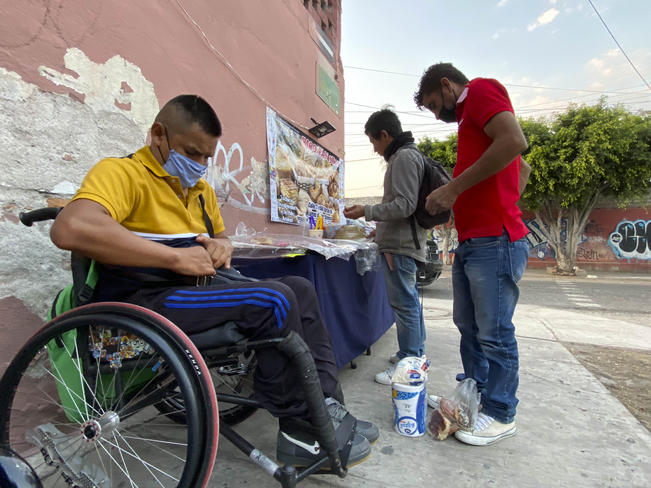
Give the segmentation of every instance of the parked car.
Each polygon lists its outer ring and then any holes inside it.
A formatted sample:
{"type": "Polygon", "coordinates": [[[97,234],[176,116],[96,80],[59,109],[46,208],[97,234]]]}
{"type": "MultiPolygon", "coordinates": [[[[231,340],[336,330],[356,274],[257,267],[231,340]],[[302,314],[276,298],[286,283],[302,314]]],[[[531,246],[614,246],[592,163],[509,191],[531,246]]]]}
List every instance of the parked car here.
{"type": "Polygon", "coordinates": [[[427,286],[440,277],[441,271],[442,273],[443,264],[439,257],[436,241],[432,240],[427,240],[426,243],[427,247],[426,252],[426,262],[421,262],[417,261],[417,286],[422,287],[427,286]]]}

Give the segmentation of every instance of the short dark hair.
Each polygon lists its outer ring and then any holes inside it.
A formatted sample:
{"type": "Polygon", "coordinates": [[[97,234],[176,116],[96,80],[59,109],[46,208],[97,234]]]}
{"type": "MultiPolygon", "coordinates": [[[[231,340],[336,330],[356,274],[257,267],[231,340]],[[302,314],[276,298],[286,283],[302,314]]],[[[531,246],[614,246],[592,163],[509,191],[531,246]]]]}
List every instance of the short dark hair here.
{"type": "Polygon", "coordinates": [[[420,79],[418,89],[414,95],[414,101],[418,108],[422,108],[422,103],[424,96],[435,91],[441,87],[441,79],[444,77],[456,83],[463,84],[470,82],[466,76],[450,63],[438,63],[429,67],[420,79]]]}
{"type": "Polygon", "coordinates": [[[374,112],[367,121],[364,128],[366,134],[376,139],[379,139],[381,131],[384,130],[388,133],[388,135],[394,138],[403,132],[400,121],[396,113],[389,109],[382,109],[382,110],[374,112]]]}
{"type": "Polygon", "coordinates": [[[214,110],[206,100],[197,95],[184,94],[175,97],[165,104],[157,116],[156,121],[171,123],[170,118],[175,118],[175,125],[189,125],[196,122],[206,134],[216,137],[221,137],[222,133],[222,126],[214,110]]]}

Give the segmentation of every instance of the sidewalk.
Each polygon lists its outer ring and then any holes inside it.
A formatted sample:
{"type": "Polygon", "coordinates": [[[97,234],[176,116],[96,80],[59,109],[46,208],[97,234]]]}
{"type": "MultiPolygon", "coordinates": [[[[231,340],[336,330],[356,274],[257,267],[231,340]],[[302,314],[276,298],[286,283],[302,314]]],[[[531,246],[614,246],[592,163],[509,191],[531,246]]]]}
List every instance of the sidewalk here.
{"type": "MultiPolygon", "coordinates": [[[[365,462],[352,468],[344,480],[331,476],[314,476],[298,485],[304,487],[388,487],[405,486],[484,487],[651,487],[651,435],[607,389],[571,355],[559,341],[615,345],[651,350],[651,329],[622,321],[601,321],[592,316],[529,305],[518,307],[515,319],[520,347],[521,360],[517,435],[492,446],[484,447],[467,446],[452,438],[439,442],[427,434],[420,438],[402,437],[393,430],[393,410],[389,387],[373,383],[373,375],[389,365],[387,359],[397,348],[395,333],[393,328],[374,345],[372,355],[358,357],[356,371],[346,367],[340,372],[348,407],[353,414],[377,423],[382,437],[374,444],[372,456],[365,462]]],[[[430,393],[447,394],[455,388],[455,374],[462,370],[458,354],[458,333],[451,319],[452,300],[425,299],[425,316],[428,333],[427,349],[433,362],[427,387],[430,393]]],[[[211,487],[280,486],[221,438],[211,487]]],[[[256,440],[256,445],[271,456],[275,453],[277,421],[265,412],[259,412],[236,429],[256,440]]]]}

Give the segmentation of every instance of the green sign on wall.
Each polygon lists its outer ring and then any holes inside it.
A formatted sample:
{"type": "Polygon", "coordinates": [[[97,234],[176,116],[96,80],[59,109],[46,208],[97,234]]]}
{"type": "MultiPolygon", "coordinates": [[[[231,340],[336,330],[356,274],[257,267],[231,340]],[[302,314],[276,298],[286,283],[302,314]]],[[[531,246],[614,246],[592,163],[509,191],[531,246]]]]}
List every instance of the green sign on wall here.
{"type": "Polygon", "coordinates": [[[332,76],[319,64],[317,66],[317,93],[322,100],[338,115],[340,114],[340,94],[338,85],[332,76]]]}

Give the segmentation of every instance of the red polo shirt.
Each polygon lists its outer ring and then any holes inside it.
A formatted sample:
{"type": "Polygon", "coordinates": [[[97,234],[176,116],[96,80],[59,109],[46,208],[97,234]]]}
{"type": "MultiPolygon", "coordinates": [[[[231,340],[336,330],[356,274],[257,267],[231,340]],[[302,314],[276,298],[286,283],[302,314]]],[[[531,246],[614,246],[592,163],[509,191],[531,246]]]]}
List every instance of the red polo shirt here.
{"type": "MultiPolygon", "coordinates": [[[[512,242],[523,237],[529,232],[521,218],[522,213],[516,203],[519,197],[520,155],[504,169],[470,188],[459,195],[453,208],[459,243],[469,238],[499,236],[505,228],[512,242]]],[[[483,129],[493,116],[504,111],[514,112],[506,89],[494,79],[476,78],[467,85],[458,100],[456,110],[456,117],[459,125],[457,159],[453,174],[455,178],[479,159],[492,142],[483,129]]]]}

